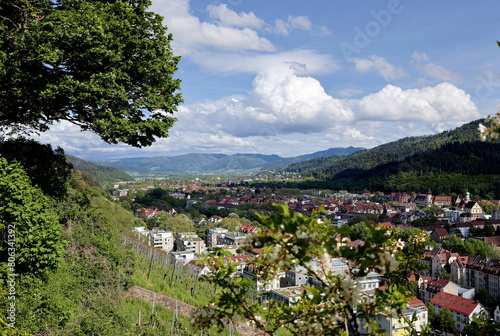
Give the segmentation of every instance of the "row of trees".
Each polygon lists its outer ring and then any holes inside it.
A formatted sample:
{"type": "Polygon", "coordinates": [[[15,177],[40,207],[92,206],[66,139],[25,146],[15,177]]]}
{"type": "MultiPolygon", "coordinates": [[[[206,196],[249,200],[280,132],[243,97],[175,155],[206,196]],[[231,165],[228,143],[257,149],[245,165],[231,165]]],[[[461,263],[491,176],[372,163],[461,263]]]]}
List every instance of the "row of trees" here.
{"type": "Polygon", "coordinates": [[[497,247],[487,244],[480,240],[476,239],[466,239],[465,241],[455,235],[449,235],[442,243],[442,247],[450,251],[457,253],[461,255],[477,255],[486,257],[490,257],[500,259],[500,253],[497,247]]]}

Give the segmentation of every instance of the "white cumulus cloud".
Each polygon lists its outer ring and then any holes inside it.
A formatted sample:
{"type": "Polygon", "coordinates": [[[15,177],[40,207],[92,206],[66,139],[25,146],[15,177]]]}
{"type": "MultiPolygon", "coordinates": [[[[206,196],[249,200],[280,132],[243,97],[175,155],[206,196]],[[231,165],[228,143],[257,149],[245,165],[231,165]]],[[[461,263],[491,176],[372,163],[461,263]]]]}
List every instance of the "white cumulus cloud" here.
{"type": "Polygon", "coordinates": [[[405,90],[393,85],[388,85],[379,91],[365,96],[360,99],[339,99],[327,94],[319,81],[311,76],[300,76],[291,69],[285,68],[269,69],[258,74],[253,81],[253,88],[247,95],[231,96],[219,99],[200,102],[183,106],[178,115],[179,122],[173,127],[181,127],[186,130],[203,131],[208,127],[214,132],[239,137],[266,136],[282,136],[292,134],[316,134],[336,132],[346,138],[362,142],[382,137],[388,133],[370,134],[365,123],[398,123],[398,128],[390,128],[394,134],[400,133],[402,138],[407,135],[402,130],[420,131],[424,129],[435,132],[458,126],[463,123],[481,117],[469,94],[450,83],[442,83],[432,87],[405,90]],[[424,128],[415,126],[426,124],[424,128]]]}
{"type": "Polygon", "coordinates": [[[360,114],[360,119],[395,121],[414,121],[438,123],[452,123],[456,125],[457,121],[463,121],[472,120],[480,117],[480,114],[472,100],[469,94],[450,83],[445,82],[432,87],[426,87],[419,89],[412,89],[404,90],[398,87],[392,85],[388,85],[378,92],[369,95],[361,99],[357,104],[357,108],[360,114]]]}
{"type": "Polygon", "coordinates": [[[254,28],[260,28],[265,25],[264,21],[256,16],[253,12],[242,12],[238,13],[228,8],[226,4],[221,4],[217,6],[213,5],[207,6],[207,10],[212,18],[222,25],[225,26],[243,27],[254,28]]]}
{"type": "Polygon", "coordinates": [[[398,79],[407,75],[403,68],[390,63],[385,59],[376,55],[372,55],[369,59],[353,58],[349,60],[355,64],[356,70],[361,73],[375,72],[381,76],[388,81],[398,79]]]}
{"type": "Polygon", "coordinates": [[[224,7],[209,6],[209,11],[218,18],[218,24],[203,21],[189,12],[189,0],[156,0],[151,8],[156,12],[165,17],[165,22],[174,37],[172,45],[179,54],[186,55],[195,52],[204,47],[210,47],[222,50],[241,51],[247,50],[271,52],[277,49],[268,39],[259,36],[258,32],[248,27],[255,27],[258,21],[257,17],[250,13],[236,13],[227,9],[224,13],[224,7]],[[245,24],[242,25],[228,24],[237,17],[245,19],[245,24]]]}
{"type": "Polygon", "coordinates": [[[406,90],[390,84],[378,91],[359,99],[337,99],[328,94],[318,80],[310,76],[299,76],[290,67],[264,70],[254,77],[252,90],[247,94],[227,96],[219,99],[201,101],[180,106],[176,115],[178,121],[171,130],[169,138],[159,140],[150,147],[139,150],[125,145],[107,145],[95,135],[87,132],[80,132],[78,127],[67,123],[61,123],[41,135],[41,140],[63,148],[73,156],[84,152],[86,157],[101,156],[111,153],[116,157],[129,157],[149,155],[171,155],[190,152],[221,152],[225,153],[248,152],[291,154],[293,150],[287,148],[292,145],[301,149],[303,154],[316,151],[319,145],[323,148],[348,145],[370,147],[412,135],[433,134],[481,117],[469,94],[452,84],[447,82],[432,86],[406,90]]]}

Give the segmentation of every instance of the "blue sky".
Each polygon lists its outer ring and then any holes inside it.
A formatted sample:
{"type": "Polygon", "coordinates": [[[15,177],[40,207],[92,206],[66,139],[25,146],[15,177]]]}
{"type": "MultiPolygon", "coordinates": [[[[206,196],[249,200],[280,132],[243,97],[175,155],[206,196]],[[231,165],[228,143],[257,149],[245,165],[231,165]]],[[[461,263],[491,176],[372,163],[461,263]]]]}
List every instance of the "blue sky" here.
{"type": "Polygon", "coordinates": [[[498,19],[500,3],[495,1],[404,1],[276,0],[272,1],[252,0],[207,1],[195,0],[153,0],[152,10],[162,15],[174,39],[172,46],[175,54],[182,56],[177,77],[181,79],[184,102],[176,115],[178,121],[171,130],[169,138],[159,140],[149,148],[137,149],[123,145],[108,145],[94,135],[69,124],[59,124],[40,136],[40,140],[63,148],[67,153],[91,160],[128,157],[174,155],[196,152],[203,153],[249,153],[276,154],[286,157],[295,156],[336,147],[352,146],[369,148],[408,136],[434,134],[495,113],[500,102],[500,49],[495,42],[500,39],[498,19]]]}

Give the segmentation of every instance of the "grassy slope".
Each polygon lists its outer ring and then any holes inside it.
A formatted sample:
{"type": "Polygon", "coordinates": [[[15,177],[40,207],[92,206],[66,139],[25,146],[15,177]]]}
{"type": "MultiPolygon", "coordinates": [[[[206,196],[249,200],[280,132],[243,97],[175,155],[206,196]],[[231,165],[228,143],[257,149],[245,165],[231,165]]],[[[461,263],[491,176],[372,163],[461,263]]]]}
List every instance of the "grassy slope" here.
{"type": "MultiPolygon", "coordinates": [[[[118,204],[107,199],[101,190],[89,186],[80,178],[76,178],[72,182],[67,198],[55,205],[62,219],[64,237],[67,243],[66,253],[57,270],[43,279],[20,278],[17,287],[17,310],[18,328],[36,335],[95,335],[104,336],[169,335],[172,324],[173,313],[158,306],[155,310],[155,317],[151,320],[152,306],[142,301],[125,297],[124,291],[135,284],[164,291],[168,295],[176,296],[180,299],[186,299],[186,288],[176,282],[174,286],[176,291],[165,288],[157,278],[160,271],[156,266],[151,278],[146,280],[144,270],[144,261],[134,253],[130,247],[123,244],[123,234],[129,231],[136,221],[131,212],[126,211],[118,204]],[[142,312],[143,326],[139,329],[136,325],[139,310],[142,312]],[[155,327],[147,326],[154,320],[155,327]]],[[[193,335],[188,317],[178,316],[176,328],[178,335],[193,335]]],[[[191,304],[199,305],[199,302],[191,300],[191,304]]],[[[212,330],[208,335],[219,335],[212,330]]],[[[6,303],[3,298],[0,302],[3,307],[6,303]]],[[[201,302],[206,303],[209,295],[201,302]]]]}

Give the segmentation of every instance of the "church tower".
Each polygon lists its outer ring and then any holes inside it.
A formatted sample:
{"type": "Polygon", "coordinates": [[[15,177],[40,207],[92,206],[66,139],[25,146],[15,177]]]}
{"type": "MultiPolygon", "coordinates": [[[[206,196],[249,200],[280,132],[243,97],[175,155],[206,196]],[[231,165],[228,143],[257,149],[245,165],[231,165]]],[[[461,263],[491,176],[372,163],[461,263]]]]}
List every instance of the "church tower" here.
{"type": "Polygon", "coordinates": [[[428,206],[432,206],[433,202],[432,200],[433,198],[431,189],[429,187],[426,197],[426,203],[428,206]]]}

